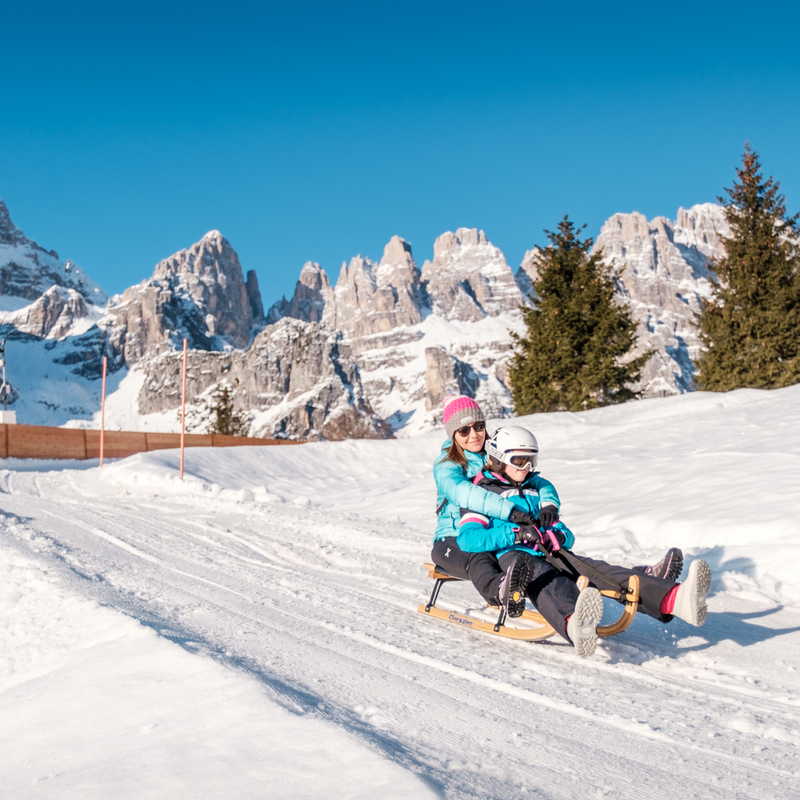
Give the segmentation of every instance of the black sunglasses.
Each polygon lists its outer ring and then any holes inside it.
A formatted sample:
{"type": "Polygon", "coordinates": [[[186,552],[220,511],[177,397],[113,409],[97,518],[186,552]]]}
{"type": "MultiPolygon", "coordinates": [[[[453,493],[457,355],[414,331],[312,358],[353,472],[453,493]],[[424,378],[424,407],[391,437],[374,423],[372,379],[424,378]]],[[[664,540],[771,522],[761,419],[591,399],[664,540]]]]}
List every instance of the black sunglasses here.
{"type": "Polygon", "coordinates": [[[468,425],[461,428],[457,429],[456,433],[463,437],[467,437],[471,429],[473,429],[479,433],[485,431],[486,426],[484,422],[477,422],[472,425],[468,425]]]}

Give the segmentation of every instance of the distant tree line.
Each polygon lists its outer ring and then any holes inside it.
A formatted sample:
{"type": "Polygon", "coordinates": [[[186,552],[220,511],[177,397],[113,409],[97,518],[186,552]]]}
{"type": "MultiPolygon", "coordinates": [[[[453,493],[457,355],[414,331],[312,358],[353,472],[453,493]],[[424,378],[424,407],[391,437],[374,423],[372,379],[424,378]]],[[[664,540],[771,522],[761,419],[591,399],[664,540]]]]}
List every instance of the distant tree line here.
{"type": "MultiPolygon", "coordinates": [[[[725,391],[745,387],[772,389],[800,383],[800,240],[797,215],[789,217],[777,181],[762,178],[758,155],[746,144],[738,179],[720,200],[732,235],[722,238],[724,256],[708,265],[716,273],[710,298],[703,301],[695,320],[704,349],[695,364],[697,388],[712,391],[725,391]]],[[[551,245],[537,251],[534,258],[535,276],[530,297],[533,307],[522,307],[526,331],[522,336],[512,333],[515,345],[508,374],[516,414],[556,411],[576,411],[625,402],[641,395],[635,388],[652,350],[633,358],[636,325],[626,305],[617,298],[613,263],[605,263],[601,253],[591,254],[592,239],[580,239],[580,232],[565,215],[556,232],[545,231],[551,245]]]]}

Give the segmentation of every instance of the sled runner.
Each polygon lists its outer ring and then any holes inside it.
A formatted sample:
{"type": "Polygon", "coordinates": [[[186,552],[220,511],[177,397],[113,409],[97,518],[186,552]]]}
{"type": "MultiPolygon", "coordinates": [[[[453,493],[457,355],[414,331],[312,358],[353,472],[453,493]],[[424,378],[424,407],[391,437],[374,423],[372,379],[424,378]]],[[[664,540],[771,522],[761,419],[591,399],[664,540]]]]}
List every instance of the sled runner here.
{"type": "MultiPolygon", "coordinates": [[[[499,609],[499,616],[496,623],[488,622],[469,615],[437,608],[436,603],[442,586],[448,581],[458,581],[462,579],[431,563],[426,563],[422,566],[428,571],[428,576],[435,581],[433,590],[428,603],[419,604],[418,612],[452,623],[506,638],[528,641],[542,640],[553,636],[557,632],[538,612],[527,610],[517,619],[533,623],[536,627],[515,628],[506,626],[506,612],[504,608],[499,609]]],[[[637,610],[639,601],[639,578],[634,575],[628,581],[628,590],[600,589],[602,595],[616,600],[624,604],[623,613],[617,621],[609,625],[597,626],[597,634],[604,637],[614,635],[626,629],[632,622],[637,610]]],[[[582,591],[589,583],[588,577],[581,575],[577,581],[578,590],[582,591]]],[[[606,584],[608,579],[598,574],[606,584]]]]}

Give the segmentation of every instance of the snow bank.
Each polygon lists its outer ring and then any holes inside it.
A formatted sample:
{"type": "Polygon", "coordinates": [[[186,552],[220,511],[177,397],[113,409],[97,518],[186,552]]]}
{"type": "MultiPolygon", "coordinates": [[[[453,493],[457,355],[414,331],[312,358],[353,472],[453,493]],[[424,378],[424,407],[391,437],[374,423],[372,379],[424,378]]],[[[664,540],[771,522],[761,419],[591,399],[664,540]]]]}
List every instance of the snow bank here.
{"type": "Polygon", "coordinates": [[[0,738],[4,742],[0,769],[0,795],[10,798],[229,798],[297,797],[396,798],[434,796],[415,776],[383,758],[340,729],[271,700],[264,685],[178,647],[132,619],[67,591],[63,583],[41,566],[7,548],[0,548],[0,738]]]}

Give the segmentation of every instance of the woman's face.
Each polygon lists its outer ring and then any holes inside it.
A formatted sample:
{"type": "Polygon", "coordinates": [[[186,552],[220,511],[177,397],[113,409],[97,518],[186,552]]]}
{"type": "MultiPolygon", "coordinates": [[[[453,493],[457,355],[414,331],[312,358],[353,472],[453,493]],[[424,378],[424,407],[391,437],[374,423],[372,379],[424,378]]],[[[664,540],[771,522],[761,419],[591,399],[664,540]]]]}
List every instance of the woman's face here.
{"type": "Polygon", "coordinates": [[[486,435],[485,423],[479,422],[472,426],[468,426],[468,433],[462,434],[464,428],[457,430],[455,434],[456,440],[461,447],[465,450],[476,453],[482,451],[486,435]],[[476,425],[480,430],[475,429],[476,425]]]}

